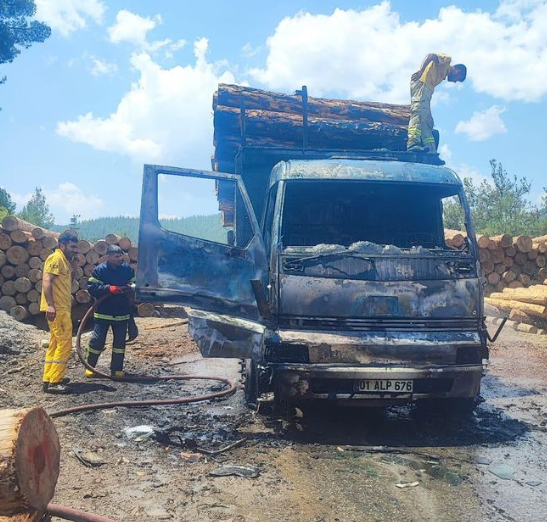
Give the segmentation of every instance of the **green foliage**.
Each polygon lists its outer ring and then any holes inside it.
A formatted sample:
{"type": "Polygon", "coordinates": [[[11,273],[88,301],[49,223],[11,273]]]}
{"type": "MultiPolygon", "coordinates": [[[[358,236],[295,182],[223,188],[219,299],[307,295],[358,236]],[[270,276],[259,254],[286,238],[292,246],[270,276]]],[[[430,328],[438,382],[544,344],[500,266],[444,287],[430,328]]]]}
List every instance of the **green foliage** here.
{"type": "MultiPolygon", "coordinates": [[[[464,178],[464,188],[475,226],[476,232],[492,235],[507,233],[513,235],[523,234],[533,236],[539,236],[547,233],[547,189],[543,201],[543,209],[531,204],[528,199],[531,189],[531,183],[524,177],[520,178],[508,174],[501,164],[494,159],[490,161],[492,181],[484,180],[479,184],[474,183],[471,178],[464,178]]],[[[464,217],[457,201],[450,201],[444,207],[445,227],[462,230],[464,226],[464,217]]]]}
{"type": "MultiPolygon", "coordinates": [[[[51,30],[48,26],[35,20],[29,20],[35,15],[36,9],[34,0],[0,0],[0,64],[12,62],[15,58],[21,52],[21,48],[29,48],[34,42],[42,42],[50,36],[51,30]]],[[[0,78],[0,83],[4,82],[6,78],[0,78]]]]}
{"type": "Polygon", "coordinates": [[[16,206],[16,205],[12,200],[10,195],[4,188],[0,187],[0,208],[2,208],[6,210],[9,214],[13,214],[15,212],[16,206]]]}
{"type": "MultiPolygon", "coordinates": [[[[108,234],[113,233],[125,237],[129,237],[134,244],[138,244],[139,219],[135,217],[121,216],[114,217],[105,217],[82,221],[78,223],[78,231],[81,238],[91,241],[102,239],[108,234]]],[[[222,226],[220,215],[216,214],[204,216],[191,216],[186,218],[176,219],[166,219],[160,220],[163,227],[168,230],[192,236],[219,242],[226,243],[226,230],[222,226]]],[[[52,229],[59,231],[65,230],[68,226],[56,226],[52,229]]]]}
{"type": "Polygon", "coordinates": [[[49,206],[46,201],[45,195],[43,193],[41,188],[37,187],[34,193],[19,215],[23,219],[38,226],[48,229],[52,227],[54,223],[54,218],[50,211],[49,206]]]}
{"type": "Polygon", "coordinates": [[[2,219],[11,213],[4,207],[0,206],[0,223],[2,219]]]}

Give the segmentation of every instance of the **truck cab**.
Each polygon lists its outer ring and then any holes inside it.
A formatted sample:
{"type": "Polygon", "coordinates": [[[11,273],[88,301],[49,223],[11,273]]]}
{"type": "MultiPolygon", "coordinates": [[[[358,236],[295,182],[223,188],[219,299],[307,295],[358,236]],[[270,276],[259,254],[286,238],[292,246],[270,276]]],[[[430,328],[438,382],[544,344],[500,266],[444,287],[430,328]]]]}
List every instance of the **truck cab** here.
{"type": "Polygon", "coordinates": [[[277,402],[296,404],[317,401],[379,406],[437,399],[471,409],[479,393],[484,364],[488,358],[478,248],[462,184],[456,173],[445,167],[377,153],[364,157],[315,157],[306,154],[275,162],[260,189],[244,181],[243,175],[146,165],[144,169],[136,298],[142,301],[176,303],[187,307],[190,319],[189,328],[204,357],[238,358],[244,360],[246,399],[255,406],[264,394],[273,392],[277,402]],[[158,206],[158,180],[163,176],[210,180],[215,184],[227,239],[221,242],[166,230],[160,221],[158,206]],[[446,245],[443,219],[448,210],[461,213],[466,227],[466,242],[459,250],[446,245]]]}

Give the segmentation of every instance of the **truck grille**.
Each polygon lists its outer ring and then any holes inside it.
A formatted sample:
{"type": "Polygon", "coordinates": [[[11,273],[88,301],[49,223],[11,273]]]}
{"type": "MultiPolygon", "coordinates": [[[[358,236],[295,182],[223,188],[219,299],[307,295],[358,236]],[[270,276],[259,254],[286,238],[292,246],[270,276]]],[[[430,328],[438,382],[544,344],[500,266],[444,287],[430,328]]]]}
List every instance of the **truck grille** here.
{"type": "Polygon", "coordinates": [[[306,330],[337,331],[433,331],[478,331],[481,326],[481,321],[475,318],[439,319],[400,318],[402,319],[385,318],[324,318],[297,316],[281,316],[277,319],[280,328],[296,328],[306,330]]]}

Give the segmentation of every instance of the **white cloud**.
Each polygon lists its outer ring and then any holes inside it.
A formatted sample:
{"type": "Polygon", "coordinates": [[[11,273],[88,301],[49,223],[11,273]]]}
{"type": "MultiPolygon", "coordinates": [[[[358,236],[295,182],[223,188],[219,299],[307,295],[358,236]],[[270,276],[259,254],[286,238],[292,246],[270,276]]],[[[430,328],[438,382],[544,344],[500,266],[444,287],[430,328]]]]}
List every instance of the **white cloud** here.
{"type": "Polygon", "coordinates": [[[53,31],[58,31],[62,36],[67,36],[76,31],[86,28],[90,19],[99,25],[102,21],[102,18],[106,8],[104,3],[99,0],[36,0],[37,11],[36,16],[37,19],[44,22],[51,27],[53,31]]]}
{"type": "Polygon", "coordinates": [[[235,79],[230,72],[222,72],[216,64],[209,63],[206,58],[208,42],[204,37],[194,43],[195,64],[164,69],[146,52],[132,55],[131,62],[140,75],[139,79],[122,98],[115,112],[106,117],[97,117],[90,113],[80,116],[74,121],[58,122],[57,133],[75,142],[86,143],[99,150],[125,154],[138,163],[150,162],[209,168],[208,161],[212,148],[212,121],[211,100],[219,82],[234,83],[235,79]]]}
{"type": "Polygon", "coordinates": [[[500,115],[505,112],[505,108],[494,105],[487,109],[481,112],[474,112],[471,118],[467,121],[459,121],[454,132],[466,134],[471,141],[484,141],[496,134],[502,134],[508,131],[500,115]]]}
{"type": "Polygon", "coordinates": [[[244,57],[249,58],[256,56],[261,50],[262,49],[260,46],[256,47],[254,47],[248,42],[241,48],[241,53],[244,57]]]}
{"type": "Polygon", "coordinates": [[[92,64],[89,68],[92,75],[96,77],[100,76],[113,74],[117,72],[118,68],[116,64],[107,62],[95,57],[91,57],[92,64]]]}
{"type": "Polygon", "coordinates": [[[441,158],[443,160],[448,164],[450,164],[452,159],[452,151],[447,143],[442,145],[441,144],[438,151],[441,158]]]}
{"type": "Polygon", "coordinates": [[[57,222],[67,222],[70,217],[74,214],[80,215],[83,219],[100,216],[104,206],[104,202],[100,197],[90,194],[86,194],[77,186],[70,182],[60,183],[55,189],[44,189],[45,196],[52,212],[55,216],[57,222]]]}
{"type": "Polygon", "coordinates": [[[153,18],[140,16],[127,10],[122,10],[117,13],[115,24],[108,28],[109,40],[113,43],[127,42],[144,49],[148,47],[147,37],[148,33],[158,25],[162,23],[161,15],[157,15],[153,18]]]}
{"type": "Polygon", "coordinates": [[[387,1],[360,10],[336,9],[331,15],[302,13],[283,19],[267,42],[268,54],[265,66],[251,71],[252,77],[271,88],[290,91],[303,84],[308,85],[311,95],[324,95],[333,94],[361,99],[408,102],[409,77],[419,66],[423,56],[430,52],[445,52],[468,66],[468,81],[475,90],[505,100],[539,101],[547,92],[547,0],[503,0],[496,12],[465,11],[455,6],[441,8],[437,17],[420,22],[402,20],[387,1]]]}

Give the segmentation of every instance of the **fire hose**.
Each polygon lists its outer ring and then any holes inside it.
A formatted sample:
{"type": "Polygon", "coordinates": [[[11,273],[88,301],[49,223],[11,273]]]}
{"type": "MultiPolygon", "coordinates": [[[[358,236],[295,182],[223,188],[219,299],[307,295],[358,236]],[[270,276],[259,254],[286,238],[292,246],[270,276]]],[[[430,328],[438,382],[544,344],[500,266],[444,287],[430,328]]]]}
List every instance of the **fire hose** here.
{"type": "MultiPolygon", "coordinates": [[[[184,381],[193,380],[206,380],[217,381],[229,386],[222,390],[205,394],[187,397],[152,400],[118,401],[86,404],[60,410],[49,414],[53,418],[60,417],[80,412],[119,407],[137,407],[186,404],[205,401],[227,396],[233,394],[237,389],[236,383],[228,377],[200,375],[162,375],[158,376],[136,375],[127,375],[122,378],[116,378],[93,367],[87,362],[81,343],[81,336],[95,308],[110,296],[106,296],[97,300],[88,310],[81,321],[76,335],[76,352],[80,361],[84,367],[101,377],[115,381],[124,382],[184,381]]],[[[48,504],[48,511],[50,515],[77,522],[116,522],[111,519],[55,504],[48,504]]]]}

